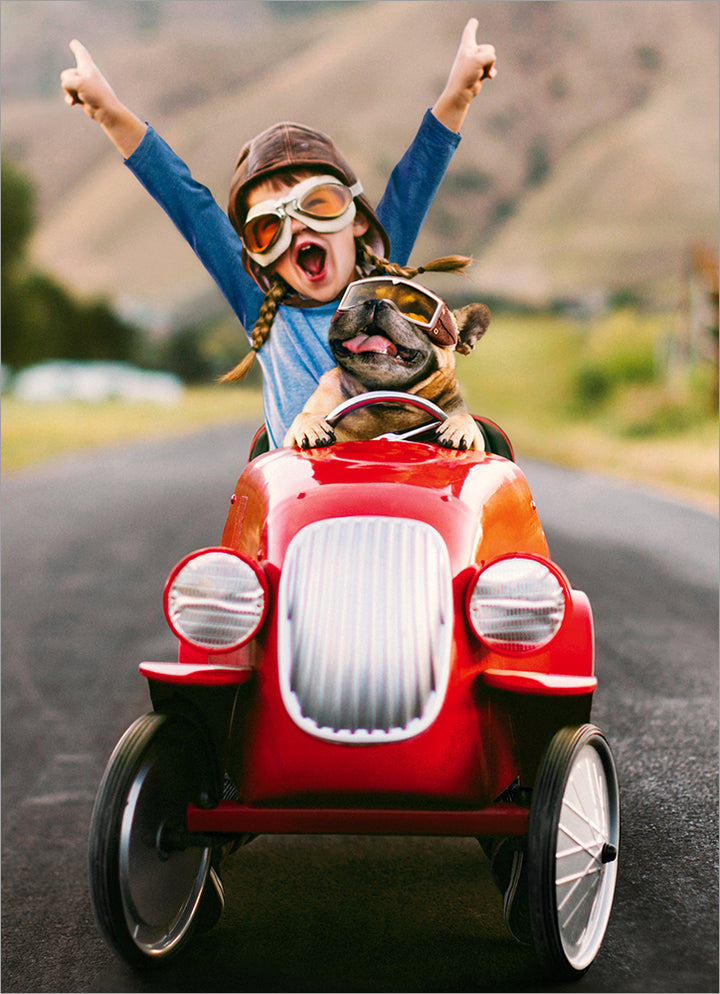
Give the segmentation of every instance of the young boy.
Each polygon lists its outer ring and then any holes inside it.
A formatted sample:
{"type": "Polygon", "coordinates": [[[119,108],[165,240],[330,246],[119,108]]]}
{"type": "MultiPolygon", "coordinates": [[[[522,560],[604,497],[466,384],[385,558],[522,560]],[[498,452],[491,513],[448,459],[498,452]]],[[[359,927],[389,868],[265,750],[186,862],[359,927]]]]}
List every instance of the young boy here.
{"type": "Polygon", "coordinates": [[[495,48],[476,42],[477,19],[467,23],[445,87],[431,111],[427,111],[415,139],[392,174],[377,211],[372,210],[350,165],[327,136],[297,124],[280,123],[247,143],[241,152],[231,184],[228,218],[205,187],[194,180],[186,166],[152,128],[121,103],[80,41],[70,42],[77,64],[60,75],[69,105],[80,104],[87,115],[99,123],[124,157],[127,166],[169,215],[221,289],[238,318],[250,332],[252,350],[247,361],[232,373],[241,377],[256,354],[262,366],[265,416],[271,448],[282,444],[287,429],[317,385],[320,376],[334,365],[326,337],[336,302],[348,283],[372,270],[406,262],[450,160],[460,140],[459,129],[484,80],[495,76],[495,48]]]}

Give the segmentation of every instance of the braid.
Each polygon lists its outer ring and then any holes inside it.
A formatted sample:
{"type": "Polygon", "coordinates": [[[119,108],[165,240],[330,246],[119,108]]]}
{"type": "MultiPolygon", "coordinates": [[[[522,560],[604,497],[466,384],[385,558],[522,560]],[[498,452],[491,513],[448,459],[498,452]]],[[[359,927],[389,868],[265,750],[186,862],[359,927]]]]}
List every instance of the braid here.
{"type": "Polygon", "coordinates": [[[251,348],[249,352],[237,366],[219,378],[219,382],[235,382],[244,378],[248,373],[254,362],[256,354],[269,337],[271,327],[279,306],[287,291],[287,283],[276,275],[271,278],[270,284],[259,312],[258,319],[250,334],[251,348]]]}
{"type": "Polygon", "coordinates": [[[422,266],[416,267],[398,265],[374,254],[364,241],[359,241],[358,252],[361,261],[369,265],[376,274],[380,273],[410,279],[424,272],[452,272],[464,270],[473,260],[469,256],[450,256],[438,258],[422,266]]]}

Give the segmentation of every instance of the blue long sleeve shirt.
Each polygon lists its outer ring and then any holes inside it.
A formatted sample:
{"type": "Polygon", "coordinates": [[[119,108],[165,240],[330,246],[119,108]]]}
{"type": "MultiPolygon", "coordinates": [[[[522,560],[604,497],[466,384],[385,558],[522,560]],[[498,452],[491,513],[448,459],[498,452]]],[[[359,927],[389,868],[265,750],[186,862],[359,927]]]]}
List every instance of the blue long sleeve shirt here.
{"type": "MultiPolygon", "coordinates": [[[[246,330],[252,330],[265,296],[242,265],[242,241],[208,189],[193,178],[188,168],[151,126],[125,164],[172,220],[218,286],[246,330]]],[[[304,308],[280,305],[269,337],[257,354],[263,373],[264,410],[271,448],[281,446],[288,428],[316,388],[321,375],[336,364],[328,345],[329,322],[336,309],[336,301],[304,308]]],[[[376,212],[391,241],[390,260],[405,265],[461,136],[442,125],[428,109],[415,138],[392,173],[376,212]]]]}

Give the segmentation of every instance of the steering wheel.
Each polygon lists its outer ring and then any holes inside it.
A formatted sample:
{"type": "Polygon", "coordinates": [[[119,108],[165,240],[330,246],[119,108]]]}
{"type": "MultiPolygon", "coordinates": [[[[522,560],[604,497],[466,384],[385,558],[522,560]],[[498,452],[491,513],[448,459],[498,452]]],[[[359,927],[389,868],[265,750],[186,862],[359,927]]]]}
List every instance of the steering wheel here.
{"type": "Polygon", "coordinates": [[[374,437],[378,439],[406,440],[422,434],[435,427],[447,419],[447,414],[438,406],[431,401],[413,394],[395,391],[371,391],[351,398],[337,406],[324,418],[333,429],[346,415],[367,406],[393,404],[402,404],[411,406],[431,416],[432,420],[401,433],[389,432],[374,437]]]}

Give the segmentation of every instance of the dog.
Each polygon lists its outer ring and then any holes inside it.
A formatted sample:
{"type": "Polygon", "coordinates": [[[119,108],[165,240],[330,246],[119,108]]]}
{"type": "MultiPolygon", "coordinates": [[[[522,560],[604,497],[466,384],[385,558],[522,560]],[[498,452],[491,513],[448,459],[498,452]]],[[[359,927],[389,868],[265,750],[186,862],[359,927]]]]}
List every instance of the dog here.
{"type": "Polygon", "coordinates": [[[452,313],[440,298],[408,280],[390,277],[362,280],[351,284],[332,320],[329,336],[329,344],[337,365],[321,377],[318,387],[291,425],[284,440],[284,446],[306,448],[325,446],[338,441],[369,439],[387,432],[402,432],[427,422],[429,416],[416,409],[393,404],[369,406],[349,414],[333,429],[325,419],[328,413],[343,401],[369,391],[386,390],[407,392],[432,401],[449,416],[435,430],[435,441],[443,447],[462,450],[486,448],[483,435],[464,403],[455,373],[455,351],[469,355],[490,324],[490,311],[483,303],[472,303],[452,313]],[[433,306],[438,302],[439,319],[433,328],[422,327],[410,316],[417,292],[433,306]],[[383,299],[372,284],[391,285],[393,299],[383,299]],[[351,288],[357,288],[347,306],[343,306],[351,288]]]}

